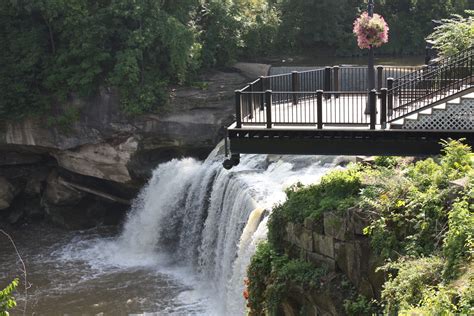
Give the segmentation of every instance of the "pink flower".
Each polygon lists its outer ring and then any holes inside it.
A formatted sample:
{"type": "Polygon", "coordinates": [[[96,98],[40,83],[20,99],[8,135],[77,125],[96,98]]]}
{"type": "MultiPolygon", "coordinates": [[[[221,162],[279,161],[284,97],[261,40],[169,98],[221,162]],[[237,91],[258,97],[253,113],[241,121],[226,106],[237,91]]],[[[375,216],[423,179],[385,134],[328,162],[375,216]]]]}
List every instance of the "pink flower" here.
{"type": "Polygon", "coordinates": [[[355,20],[353,32],[357,38],[359,48],[363,49],[367,49],[371,47],[379,47],[383,44],[388,42],[389,34],[388,36],[389,28],[386,22],[382,16],[375,13],[373,17],[369,17],[368,13],[364,11],[359,18],[355,20]]]}

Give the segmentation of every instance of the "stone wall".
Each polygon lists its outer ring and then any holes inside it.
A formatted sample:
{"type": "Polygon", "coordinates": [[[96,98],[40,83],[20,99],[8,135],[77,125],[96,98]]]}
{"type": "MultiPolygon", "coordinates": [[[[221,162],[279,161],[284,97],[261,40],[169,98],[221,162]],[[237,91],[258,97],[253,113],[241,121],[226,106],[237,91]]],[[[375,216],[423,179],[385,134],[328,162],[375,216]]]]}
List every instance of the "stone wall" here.
{"type": "Polygon", "coordinates": [[[368,221],[364,216],[362,211],[355,209],[351,209],[343,213],[337,212],[326,212],[320,220],[306,219],[303,224],[288,223],[285,228],[284,241],[284,250],[290,257],[302,259],[312,263],[317,267],[326,266],[329,271],[329,279],[336,282],[329,282],[327,288],[314,293],[311,293],[296,289],[282,305],[286,315],[292,315],[300,312],[304,301],[307,306],[305,307],[307,315],[338,315],[343,314],[343,289],[337,289],[338,279],[344,278],[348,279],[359,293],[369,298],[379,298],[385,276],[383,272],[376,272],[376,268],[382,263],[372,252],[369,239],[363,233],[363,229],[368,225],[368,221]]]}

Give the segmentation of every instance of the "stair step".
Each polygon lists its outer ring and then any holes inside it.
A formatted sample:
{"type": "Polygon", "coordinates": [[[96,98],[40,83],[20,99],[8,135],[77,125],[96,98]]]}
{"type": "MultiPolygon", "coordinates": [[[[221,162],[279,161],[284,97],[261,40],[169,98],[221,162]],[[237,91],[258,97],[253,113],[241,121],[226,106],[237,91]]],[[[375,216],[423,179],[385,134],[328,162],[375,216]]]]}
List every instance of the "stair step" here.
{"type": "Polygon", "coordinates": [[[432,113],[432,108],[429,108],[424,110],[419,112],[419,114],[427,115],[431,115],[432,113]]]}
{"type": "Polygon", "coordinates": [[[445,110],[446,108],[446,103],[441,103],[443,104],[440,104],[433,106],[433,109],[445,110]]]}
{"type": "Polygon", "coordinates": [[[461,97],[464,98],[474,98],[474,92],[467,94],[461,97]]]}
{"type": "Polygon", "coordinates": [[[451,100],[447,101],[448,104],[459,104],[461,103],[461,99],[459,98],[458,98],[451,100]]]}
{"type": "Polygon", "coordinates": [[[415,113],[415,114],[405,117],[405,119],[410,120],[417,120],[418,118],[418,113],[415,113]]]}

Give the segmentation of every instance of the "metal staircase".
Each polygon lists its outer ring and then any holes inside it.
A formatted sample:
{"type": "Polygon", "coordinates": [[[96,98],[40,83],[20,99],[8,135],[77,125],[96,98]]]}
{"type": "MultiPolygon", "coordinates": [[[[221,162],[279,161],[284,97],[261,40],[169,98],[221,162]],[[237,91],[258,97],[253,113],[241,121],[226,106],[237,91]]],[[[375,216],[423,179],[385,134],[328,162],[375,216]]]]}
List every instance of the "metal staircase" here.
{"type": "Polygon", "coordinates": [[[395,80],[387,93],[389,110],[387,121],[393,129],[438,129],[450,129],[472,130],[473,126],[472,115],[474,114],[469,106],[463,106],[471,102],[463,99],[473,99],[466,96],[474,92],[473,64],[474,58],[474,51],[472,47],[453,56],[441,60],[395,80]]]}
{"type": "Polygon", "coordinates": [[[406,117],[391,124],[391,129],[420,130],[474,130],[474,91],[459,98],[452,99],[446,102],[427,108],[427,109],[406,117]]]}

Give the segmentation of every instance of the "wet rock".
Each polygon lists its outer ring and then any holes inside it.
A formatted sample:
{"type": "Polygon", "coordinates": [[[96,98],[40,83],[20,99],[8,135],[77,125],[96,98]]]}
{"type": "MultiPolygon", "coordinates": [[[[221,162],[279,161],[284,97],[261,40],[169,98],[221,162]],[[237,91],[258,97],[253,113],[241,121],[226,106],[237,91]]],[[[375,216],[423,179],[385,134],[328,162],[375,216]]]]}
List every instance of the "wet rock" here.
{"type": "Polygon", "coordinates": [[[0,177],[0,210],[3,210],[9,208],[15,196],[15,191],[16,191],[14,187],[6,178],[2,177],[0,177]]]}
{"type": "Polygon", "coordinates": [[[84,194],[78,190],[65,185],[64,180],[59,176],[58,176],[57,172],[52,172],[48,178],[46,190],[44,198],[46,203],[54,205],[62,206],[69,205],[74,205],[78,203],[84,196],[84,194]]]}
{"type": "Polygon", "coordinates": [[[16,224],[23,218],[25,214],[24,209],[15,207],[15,208],[11,209],[13,210],[9,213],[8,218],[8,222],[11,224],[16,224]]]}
{"type": "Polygon", "coordinates": [[[13,151],[9,152],[7,148],[1,150],[3,155],[0,155],[0,166],[28,165],[35,164],[40,162],[43,160],[43,156],[39,154],[29,153],[26,152],[24,153],[13,151]]]}

